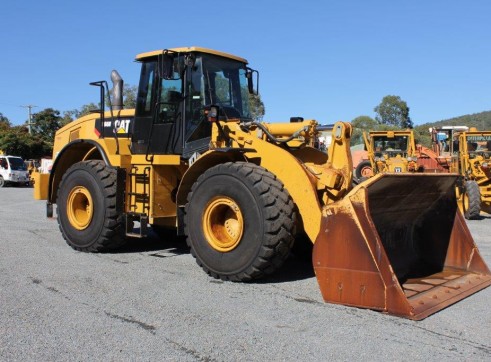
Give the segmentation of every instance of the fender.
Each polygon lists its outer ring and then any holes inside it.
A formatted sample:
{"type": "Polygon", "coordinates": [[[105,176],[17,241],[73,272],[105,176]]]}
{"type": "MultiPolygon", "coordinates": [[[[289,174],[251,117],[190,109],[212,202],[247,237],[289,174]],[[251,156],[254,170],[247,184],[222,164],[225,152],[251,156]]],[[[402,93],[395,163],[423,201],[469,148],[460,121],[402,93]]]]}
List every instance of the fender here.
{"type": "Polygon", "coordinates": [[[112,166],[103,147],[98,142],[91,140],[77,139],[64,146],[58,154],[57,154],[53,164],[49,179],[48,188],[48,205],[56,202],[58,187],[63,175],[70,166],[77,162],[87,159],[99,159],[103,160],[108,166],[112,167],[112,166]]]}
{"type": "Polygon", "coordinates": [[[186,203],[188,194],[193,184],[202,173],[211,167],[221,163],[242,161],[254,163],[263,167],[277,177],[282,183],[299,209],[298,217],[311,241],[314,242],[320,230],[321,214],[321,206],[317,197],[315,185],[300,160],[290,153],[270,143],[257,139],[250,148],[235,148],[223,150],[219,149],[208,151],[189,167],[182,180],[177,195],[178,216],[186,203]]]}

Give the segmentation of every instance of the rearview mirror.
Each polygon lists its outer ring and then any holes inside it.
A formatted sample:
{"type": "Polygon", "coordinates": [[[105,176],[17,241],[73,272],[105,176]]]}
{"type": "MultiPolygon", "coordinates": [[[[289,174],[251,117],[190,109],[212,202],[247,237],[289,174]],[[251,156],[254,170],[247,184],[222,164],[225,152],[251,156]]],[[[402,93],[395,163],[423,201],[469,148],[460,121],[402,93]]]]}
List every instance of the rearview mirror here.
{"type": "Polygon", "coordinates": [[[159,58],[159,69],[161,77],[168,80],[174,78],[174,57],[167,53],[163,53],[159,58]]]}
{"type": "Polygon", "coordinates": [[[253,94],[258,95],[259,93],[258,89],[259,87],[259,75],[258,71],[254,70],[250,68],[247,68],[246,75],[247,80],[248,84],[248,90],[250,94],[253,94]],[[254,85],[253,74],[256,73],[256,89],[254,89],[254,85]]]}

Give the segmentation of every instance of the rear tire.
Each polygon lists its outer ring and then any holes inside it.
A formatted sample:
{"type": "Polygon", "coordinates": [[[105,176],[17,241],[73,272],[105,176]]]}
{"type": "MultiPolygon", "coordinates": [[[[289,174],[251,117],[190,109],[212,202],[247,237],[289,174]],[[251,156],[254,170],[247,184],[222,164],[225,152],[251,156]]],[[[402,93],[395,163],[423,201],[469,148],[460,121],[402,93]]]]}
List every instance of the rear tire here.
{"type": "Polygon", "coordinates": [[[105,165],[103,161],[91,160],[77,163],[71,166],[63,176],[58,191],[57,206],[59,227],[65,240],[73,249],[86,252],[98,252],[112,250],[119,247],[125,243],[123,217],[116,212],[116,170],[105,165]]]}
{"type": "Polygon", "coordinates": [[[481,197],[479,188],[478,184],[474,181],[465,181],[465,188],[461,198],[461,204],[463,213],[465,218],[469,220],[474,219],[478,219],[480,215],[481,207],[481,197]]]}
{"type": "Polygon", "coordinates": [[[188,202],[185,208],[185,231],[189,247],[198,264],[210,275],[223,280],[238,281],[250,281],[271,273],[278,269],[288,256],[293,245],[296,213],[292,199],[277,178],[262,167],[250,163],[239,162],[221,164],[208,169],[194,184],[188,196],[188,202]]]}
{"type": "Polygon", "coordinates": [[[373,170],[370,161],[366,160],[359,163],[355,170],[355,175],[359,183],[363,182],[360,180],[365,180],[370,177],[374,175],[373,170]]]}

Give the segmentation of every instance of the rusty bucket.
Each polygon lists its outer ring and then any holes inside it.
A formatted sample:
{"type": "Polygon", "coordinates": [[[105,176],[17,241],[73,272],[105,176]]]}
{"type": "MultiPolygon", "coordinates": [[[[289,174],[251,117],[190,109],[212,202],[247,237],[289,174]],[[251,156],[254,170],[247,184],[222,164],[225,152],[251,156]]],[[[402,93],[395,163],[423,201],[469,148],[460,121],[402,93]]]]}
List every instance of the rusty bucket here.
{"type": "Polygon", "coordinates": [[[357,186],[343,200],[324,207],[320,233],[314,245],[313,264],[322,295],[326,302],[371,309],[415,320],[422,319],[486,287],[491,285],[491,273],[481,256],[462,215],[458,210],[455,193],[455,185],[458,175],[452,174],[380,174],[357,186]]]}

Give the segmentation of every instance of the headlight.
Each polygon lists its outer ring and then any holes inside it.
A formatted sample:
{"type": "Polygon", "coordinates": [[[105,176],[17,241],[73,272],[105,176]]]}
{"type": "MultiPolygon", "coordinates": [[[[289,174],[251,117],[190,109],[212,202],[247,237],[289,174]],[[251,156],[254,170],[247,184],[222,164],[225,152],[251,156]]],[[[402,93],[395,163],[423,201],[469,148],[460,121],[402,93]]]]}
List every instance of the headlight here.
{"type": "Polygon", "coordinates": [[[485,168],[489,168],[487,167],[489,166],[487,162],[485,162],[481,164],[481,167],[485,168]]]}
{"type": "Polygon", "coordinates": [[[380,158],[378,157],[376,157],[374,158],[375,162],[381,161],[380,160],[380,158]]]}
{"type": "Polygon", "coordinates": [[[378,159],[382,162],[385,162],[385,158],[386,157],[382,156],[378,159]]]}

